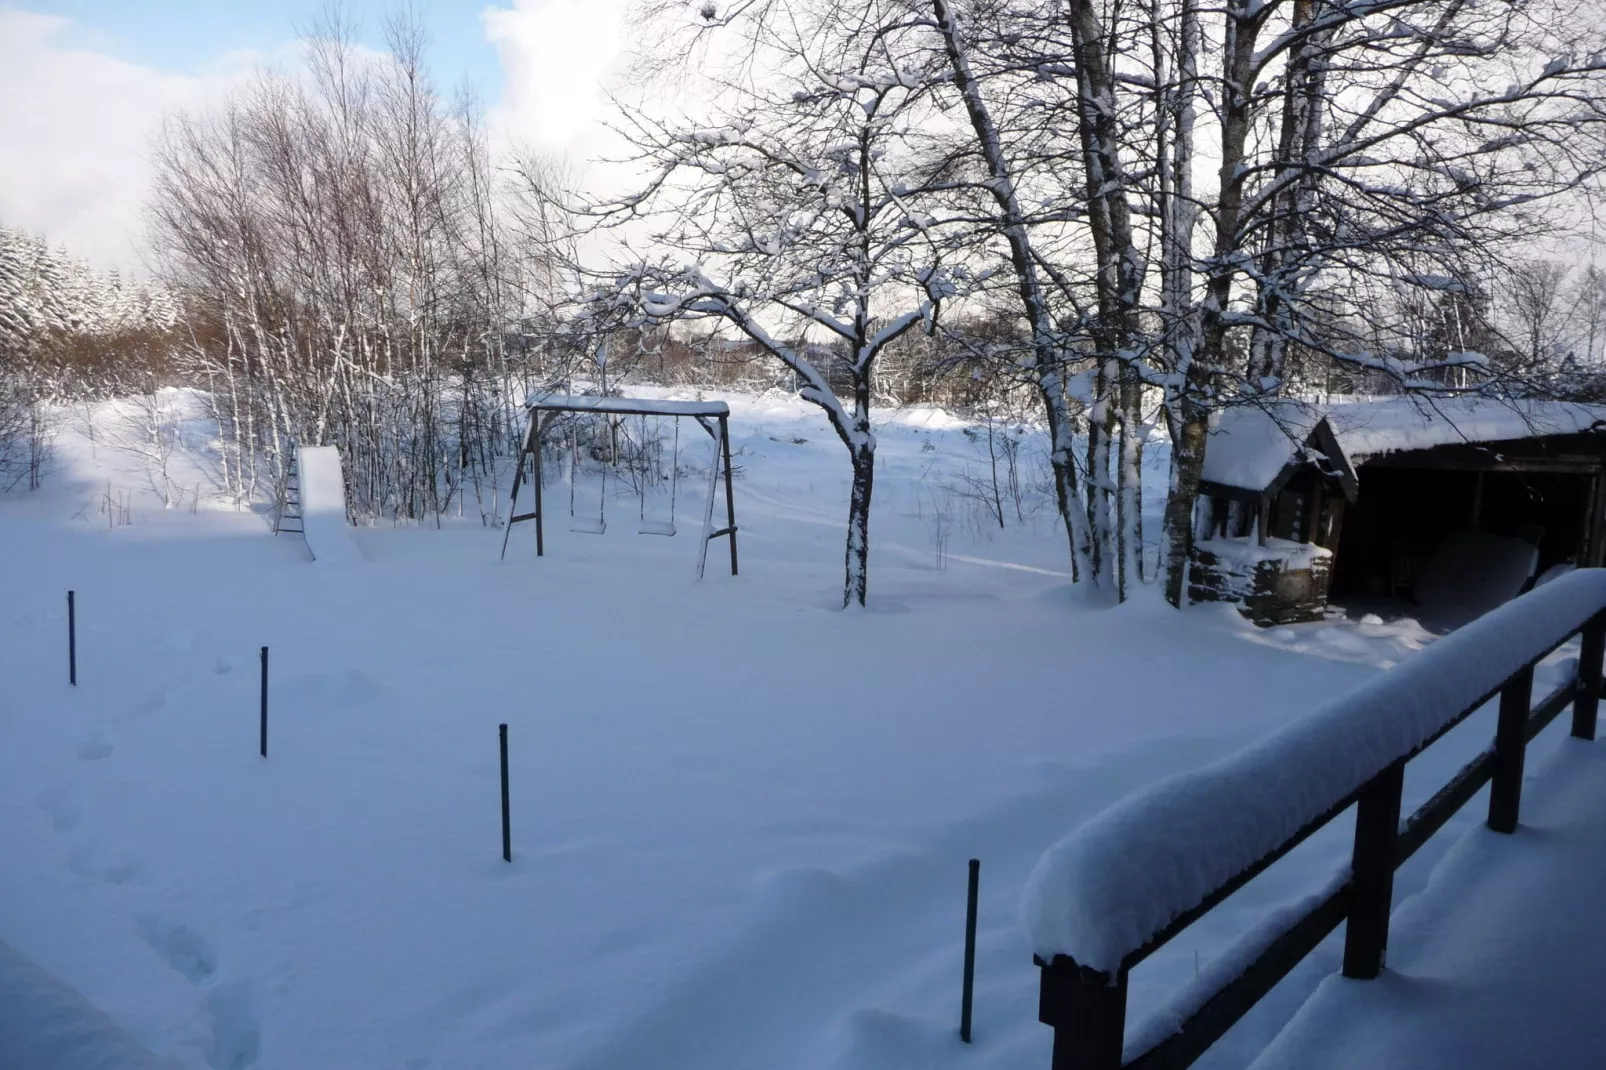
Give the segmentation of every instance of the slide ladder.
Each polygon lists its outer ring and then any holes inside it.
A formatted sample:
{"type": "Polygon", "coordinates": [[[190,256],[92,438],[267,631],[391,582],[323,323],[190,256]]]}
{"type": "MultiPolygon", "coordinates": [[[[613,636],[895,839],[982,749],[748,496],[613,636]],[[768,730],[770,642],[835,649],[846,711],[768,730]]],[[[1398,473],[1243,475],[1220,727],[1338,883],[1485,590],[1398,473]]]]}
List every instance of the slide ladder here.
{"type": "Polygon", "coordinates": [[[291,450],[284,491],[278,506],[274,526],[274,534],[289,533],[302,534],[305,538],[305,526],[302,508],[297,450],[291,450]]]}

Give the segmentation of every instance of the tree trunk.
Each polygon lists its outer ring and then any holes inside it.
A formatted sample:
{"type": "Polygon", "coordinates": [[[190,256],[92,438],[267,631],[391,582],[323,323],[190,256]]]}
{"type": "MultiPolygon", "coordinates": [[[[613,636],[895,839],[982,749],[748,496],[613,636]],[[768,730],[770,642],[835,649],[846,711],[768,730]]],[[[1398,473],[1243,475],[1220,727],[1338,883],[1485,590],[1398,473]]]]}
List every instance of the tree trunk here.
{"type": "MultiPolygon", "coordinates": [[[[1096,587],[1102,579],[1089,560],[1092,537],[1076,471],[1070,414],[1066,403],[1063,360],[1048,302],[1042,285],[1023,210],[999,132],[973,71],[950,0],[932,0],[934,19],[949,60],[954,85],[960,95],[991,179],[987,186],[997,206],[999,230],[1007,242],[1023,313],[1032,332],[1031,376],[1045,410],[1050,439],[1050,459],[1055,481],[1056,503],[1068,537],[1073,582],[1084,577],[1096,587]]],[[[1096,492],[1089,482],[1089,499],[1096,492]]]]}
{"type": "Polygon", "coordinates": [[[853,471],[849,508],[845,568],[844,608],[857,604],[862,607],[866,604],[868,565],[868,528],[874,477],[874,439],[866,443],[850,449],[853,471]]]}
{"type": "Polygon", "coordinates": [[[1173,454],[1172,477],[1164,515],[1165,571],[1165,597],[1172,606],[1180,608],[1184,605],[1186,574],[1191,552],[1193,535],[1193,515],[1204,461],[1208,427],[1208,411],[1191,403],[1185,398],[1182,405],[1183,420],[1175,436],[1177,446],[1173,454]]]}
{"type": "Polygon", "coordinates": [[[1181,395],[1172,411],[1176,422],[1171,482],[1165,511],[1166,599],[1174,607],[1182,607],[1193,534],[1193,516],[1207,443],[1208,422],[1207,392],[1210,370],[1224,367],[1233,281],[1239,267],[1235,252],[1244,246],[1239,233],[1243,200],[1246,144],[1251,126],[1249,80],[1254,64],[1256,35],[1265,9],[1229,9],[1223,44],[1221,186],[1217,207],[1215,249],[1200,315],[1200,345],[1185,367],[1181,395]]]}
{"type": "Polygon", "coordinates": [[[1133,585],[1144,582],[1142,507],[1142,469],[1143,427],[1141,417],[1141,385],[1133,368],[1124,367],[1123,374],[1120,422],[1119,457],[1120,478],[1119,485],[1120,538],[1123,566],[1121,575],[1122,589],[1121,597],[1124,601],[1133,585]]]}

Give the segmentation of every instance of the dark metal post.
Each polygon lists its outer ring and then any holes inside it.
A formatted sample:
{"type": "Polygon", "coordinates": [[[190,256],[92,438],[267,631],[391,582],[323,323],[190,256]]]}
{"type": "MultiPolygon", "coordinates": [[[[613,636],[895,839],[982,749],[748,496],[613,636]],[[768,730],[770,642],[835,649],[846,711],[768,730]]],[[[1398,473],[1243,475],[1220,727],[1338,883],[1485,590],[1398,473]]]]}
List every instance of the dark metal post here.
{"type": "Polygon", "coordinates": [[[725,494],[727,506],[727,518],[731,571],[732,576],[738,575],[737,527],[734,512],[734,496],[731,451],[727,416],[719,416],[719,423],[725,473],[725,494]]]}
{"type": "Polygon", "coordinates": [[[968,893],[965,938],[960,1036],[965,1043],[971,1043],[976,931],[977,923],[980,861],[972,858],[969,862],[968,893]]]}
{"type": "Polygon", "coordinates": [[[508,725],[504,723],[499,726],[500,756],[502,832],[503,859],[508,862],[512,861],[510,823],[509,780],[508,755],[508,725]]]}
{"type": "Polygon", "coordinates": [[[1385,962],[1403,785],[1404,762],[1394,762],[1365,785],[1357,801],[1354,842],[1352,853],[1352,889],[1343,963],[1344,977],[1369,980],[1377,977],[1385,962]]]}
{"type": "Polygon", "coordinates": [[[260,649],[260,755],[265,759],[268,755],[268,681],[269,649],[266,645],[260,649]]]}
{"type": "Polygon", "coordinates": [[[1533,669],[1531,664],[1513,676],[1500,693],[1490,792],[1488,827],[1496,832],[1515,833],[1518,822],[1526,743],[1526,723],[1530,710],[1533,669]]]}
{"type": "Polygon", "coordinates": [[[1041,969],[1039,1020],[1055,1029],[1051,1070],[1121,1070],[1128,976],[1123,969],[1115,977],[1080,966],[1066,956],[1057,956],[1051,963],[1036,960],[1041,969]]]}
{"type": "Polygon", "coordinates": [[[69,643],[69,677],[70,685],[76,686],[76,649],[75,626],[75,592],[70,589],[67,595],[69,643]]]}
{"type": "Polygon", "coordinates": [[[518,463],[515,469],[510,495],[509,516],[504,529],[504,537],[501,553],[501,560],[505,560],[507,548],[517,512],[518,494],[522,482],[524,471],[523,453],[521,452],[518,463]]]}
{"type": "Polygon", "coordinates": [[[1596,736],[1597,717],[1602,681],[1603,653],[1606,653],[1606,621],[1596,617],[1583,630],[1579,663],[1577,689],[1573,704],[1572,737],[1593,741],[1596,736]]]}
{"type": "Polygon", "coordinates": [[[540,410],[532,410],[531,425],[534,502],[536,530],[537,552],[538,558],[544,556],[544,527],[541,423],[540,410]]]}

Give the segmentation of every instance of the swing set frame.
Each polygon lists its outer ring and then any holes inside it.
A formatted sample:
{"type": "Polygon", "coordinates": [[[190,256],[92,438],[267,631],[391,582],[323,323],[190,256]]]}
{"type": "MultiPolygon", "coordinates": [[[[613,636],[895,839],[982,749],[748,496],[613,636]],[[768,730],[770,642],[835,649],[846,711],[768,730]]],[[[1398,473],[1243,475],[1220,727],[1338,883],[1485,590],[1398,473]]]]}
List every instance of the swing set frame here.
{"type": "Polygon", "coordinates": [[[724,536],[729,539],[730,575],[738,576],[737,526],[735,517],[728,407],[727,403],[606,397],[549,395],[527,402],[528,428],[515,471],[510,500],[510,517],[504,533],[502,556],[504,560],[513,525],[533,520],[536,527],[536,556],[544,557],[543,440],[547,428],[559,414],[577,413],[619,416],[687,417],[695,420],[712,439],[715,446],[698,554],[697,577],[704,577],[708,547],[713,540],[724,536]],[[527,463],[533,473],[527,480],[533,485],[533,510],[522,514],[517,511],[520,490],[526,479],[527,463]],[[725,525],[715,529],[714,514],[721,476],[724,483],[725,525]]]}

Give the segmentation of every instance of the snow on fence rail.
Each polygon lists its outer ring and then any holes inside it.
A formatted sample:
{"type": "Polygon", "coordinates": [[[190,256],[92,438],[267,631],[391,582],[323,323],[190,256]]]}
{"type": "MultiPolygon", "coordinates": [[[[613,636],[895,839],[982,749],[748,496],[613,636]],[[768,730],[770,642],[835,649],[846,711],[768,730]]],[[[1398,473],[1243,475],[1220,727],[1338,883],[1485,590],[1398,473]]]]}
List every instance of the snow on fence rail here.
{"type": "Polygon", "coordinates": [[[1103,1070],[1126,1066],[1186,1067],[1331,931],[1348,919],[1344,974],[1372,978],[1381,967],[1394,870],[1488,781],[1493,781],[1489,827],[1507,832],[1515,830],[1525,744],[1569,703],[1574,707],[1573,735],[1593,740],[1606,635],[1606,569],[1573,572],[1486,615],[1362,686],[1229,758],[1161,782],[1105,811],[1046,852],[1027,881],[1021,912],[1042,977],[1041,1020],[1055,1027],[1054,1070],[1103,1070]],[[1358,805],[1353,869],[1304,910],[1249,935],[1223,958],[1242,966],[1211,991],[1190,992],[1167,1012],[1168,1028],[1143,1030],[1132,1059],[1123,1060],[1127,971],[1353,803],[1358,805]],[[1498,693],[1502,699],[1495,744],[1401,826],[1399,819],[1404,763],[1498,693]],[[1533,665],[1582,630],[1585,639],[1578,671],[1561,687],[1530,710],[1533,665]]]}

